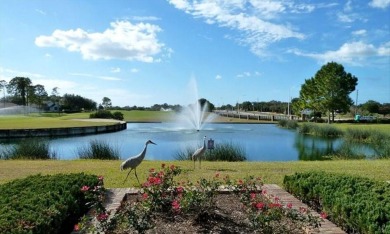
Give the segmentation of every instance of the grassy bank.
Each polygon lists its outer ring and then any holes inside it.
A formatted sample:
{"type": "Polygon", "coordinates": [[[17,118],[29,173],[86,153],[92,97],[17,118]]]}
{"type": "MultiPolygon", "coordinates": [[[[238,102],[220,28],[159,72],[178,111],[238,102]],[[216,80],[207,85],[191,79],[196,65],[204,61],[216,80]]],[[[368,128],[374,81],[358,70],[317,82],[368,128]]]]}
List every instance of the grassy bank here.
{"type": "MultiPolygon", "coordinates": [[[[200,178],[212,178],[218,172],[223,176],[228,175],[232,178],[243,178],[249,175],[260,176],[265,183],[273,183],[281,185],[285,175],[290,175],[296,172],[305,172],[315,170],[336,173],[344,173],[350,175],[357,175],[384,181],[390,181],[390,160],[339,160],[335,161],[318,161],[270,162],[202,162],[202,169],[193,169],[193,163],[190,161],[144,161],[136,171],[141,182],[146,180],[146,177],[150,168],[160,169],[162,163],[169,165],[173,164],[182,167],[184,171],[178,180],[188,180],[195,182],[200,178]]],[[[4,183],[19,178],[23,178],[29,175],[41,173],[42,175],[51,174],[84,172],[99,175],[104,175],[105,187],[128,187],[139,186],[132,171],[126,184],[122,183],[128,172],[129,171],[120,171],[119,168],[121,161],[116,160],[112,161],[88,160],[72,160],[68,161],[58,160],[35,160],[31,161],[23,160],[0,160],[0,183],[4,183]]]]}

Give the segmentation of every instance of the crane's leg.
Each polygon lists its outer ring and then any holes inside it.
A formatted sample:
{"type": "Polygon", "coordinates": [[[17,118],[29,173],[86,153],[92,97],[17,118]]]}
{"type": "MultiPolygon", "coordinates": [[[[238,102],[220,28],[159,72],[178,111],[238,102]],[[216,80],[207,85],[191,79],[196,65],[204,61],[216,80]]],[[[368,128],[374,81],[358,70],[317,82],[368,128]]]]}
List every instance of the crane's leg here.
{"type": "Polygon", "coordinates": [[[124,184],[128,177],[130,173],[133,169],[130,169],[130,170],[127,175],[123,183],[124,184]]]}
{"type": "Polygon", "coordinates": [[[139,184],[140,185],[141,185],[138,178],[136,171],[136,167],[135,169],[135,175],[139,184]]]}
{"type": "Polygon", "coordinates": [[[196,158],[197,157],[193,157],[194,165],[194,169],[195,171],[196,158]]]}
{"type": "Polygon", "coordinates": [[[199,169],[201,169],[201,157],[199,157],[199,169]]]}

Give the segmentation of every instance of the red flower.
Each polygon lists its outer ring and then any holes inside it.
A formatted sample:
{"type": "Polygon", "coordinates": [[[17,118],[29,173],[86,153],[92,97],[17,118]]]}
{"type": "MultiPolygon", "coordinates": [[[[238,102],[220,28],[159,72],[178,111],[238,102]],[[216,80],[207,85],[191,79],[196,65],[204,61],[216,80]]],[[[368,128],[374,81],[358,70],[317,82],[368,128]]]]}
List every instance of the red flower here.
{"type": "Polygon", "coordinates": [[[171,165],[170,168],[172,170],[176,169],[175,168],[175,165],[171,165]]]}
{"type": "Polygon", "coordinates": [[[262,194],[265,195],[267,194],[267,191],[266,190],[262,190],[262,194]]]}
{"type": "Polygon", "coordinates": [[[259,210],[260,210],[264,208],[265,206],[265,204],[261,202],[257,203],[256,202],[255,207],[259,210]]]}
{"type": "Polygon", "coordinates": [[[304,207],[300,207],[299,209],[301,213],[306,213],[307,211],[308,210],[304,207]]]}
{"type": "Polygon", "coordinates": [[[74,228],[73,230],[77,232],[77,231],[81,230],[80,229],[78,224],[76,224],[75,223],[74,228]]]}
{"type": "Polygon", "coordinates": [[[327,214],[326,212],[322,211],[320,214],[321,218],[326,219],[328,215],[327,214]]]}
{"type": "Polygon", "coordinates": [[[90,187],[85,185],[83,187],[82,185],[81,191],[84,192],[88,191],[90,187]]]}
{"type": "Polygon", "coordinates": [[[108,216],[109,215],[105,213],[101,213],[97,216],[97,220],[100,222],[107,220],[108,216]]]}
{"type": "Polygon", "coordinates": [[[220,174],[218,172],[217,174],[216,172],[215,177],[218,178],[220,174]]]}
{"type": "Polygon", "coordinates": [[[104,179],[104,177],[103,176],[99,176],[98,179],[99,181],[103,181],[104,179]]]}
{"type": "Polygon", "coordinates": [[[291,209],[292,207],[292,203],[288,203],[287,206],[287,208],[291,209]]]}
{"type": "Polygon", "coordinates": [[[243,181],[240,179],[238,182],[238,184],[243,184],[243,181]]]}
{"type": "Polygon", "coordinates": [[[156,170],[153,168],[152,168],[148,170],[150,171],[148,172],[152,173],[156,170]]]}
{"type": "Polygon", "coordinates": [[[162,163],[161,167],[164,168],[165,168],[166,164],[164,163],[162,163]]]}

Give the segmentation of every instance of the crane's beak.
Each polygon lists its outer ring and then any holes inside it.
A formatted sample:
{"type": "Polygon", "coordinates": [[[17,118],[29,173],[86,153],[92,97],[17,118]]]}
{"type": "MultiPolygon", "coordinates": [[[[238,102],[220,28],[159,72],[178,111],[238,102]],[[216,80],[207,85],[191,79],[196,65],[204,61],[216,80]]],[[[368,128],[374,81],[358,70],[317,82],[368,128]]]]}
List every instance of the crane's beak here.
{"type": "Polygon", "coordinates": [[[149,142],[152,144],[157,145],[157,144],[151,141],[149,142]]]}

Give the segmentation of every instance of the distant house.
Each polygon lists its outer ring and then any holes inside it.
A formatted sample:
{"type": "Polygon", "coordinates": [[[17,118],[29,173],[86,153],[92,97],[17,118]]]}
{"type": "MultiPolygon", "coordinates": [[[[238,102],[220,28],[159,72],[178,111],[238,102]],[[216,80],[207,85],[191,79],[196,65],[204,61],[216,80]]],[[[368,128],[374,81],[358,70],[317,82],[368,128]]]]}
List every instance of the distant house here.
{"type": "Polygon", "coordinates": [[[49,102],[46,102],[46,105],[45,110],[49,112],[58,112],[60,108],[60,106],[58,104],[51,101],[47,101],[49,102]]]}

